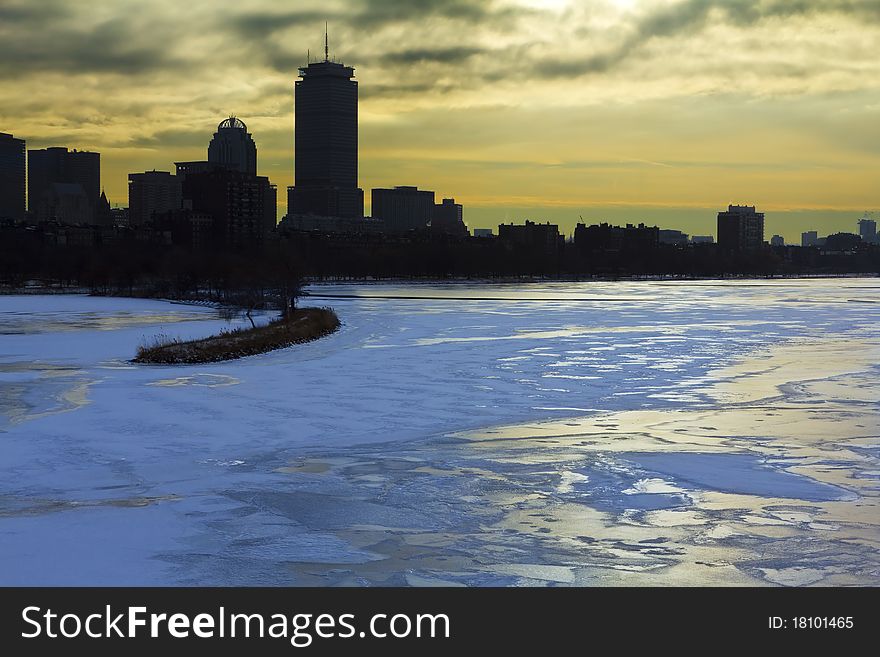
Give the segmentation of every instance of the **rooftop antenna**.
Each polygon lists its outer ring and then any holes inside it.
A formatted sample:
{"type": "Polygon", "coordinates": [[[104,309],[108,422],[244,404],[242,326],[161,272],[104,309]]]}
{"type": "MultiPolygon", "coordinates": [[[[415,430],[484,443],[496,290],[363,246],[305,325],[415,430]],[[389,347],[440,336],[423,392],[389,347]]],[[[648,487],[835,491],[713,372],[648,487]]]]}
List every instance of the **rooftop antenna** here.
{"type": "Polygon", "coordinates": [[[307,49],[307,64],[310,64],[310,49],[307,49]]]}
{"type": "Polygon", "coordinates": [[[328,24],[325,20],[325,62],[329,62],[329,49],[328,28],[328,24]]]}

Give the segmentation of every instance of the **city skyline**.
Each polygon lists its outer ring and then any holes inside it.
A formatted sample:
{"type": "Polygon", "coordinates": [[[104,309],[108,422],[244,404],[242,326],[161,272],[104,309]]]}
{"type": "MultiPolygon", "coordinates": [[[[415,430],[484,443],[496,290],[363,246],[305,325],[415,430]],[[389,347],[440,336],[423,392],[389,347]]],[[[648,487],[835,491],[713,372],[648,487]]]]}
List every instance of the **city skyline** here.
{"type": "Polygon", "coordinates": [[[3,7],[2,130],[27,140],[29,149],[60,146],[101,152],[103,185],[112,203],[127,204],[127,173],[170,169],[172,161],[202,159],[206,137],[224,115],[244,117],[260,151],[260,171],[281,189],[293,183],[293,85],[308,48],[316,55],[323,43],[324,18],[330,21],[331,55],[356,68],[360,90],[360,186],[365,190],[406,184],[435,190],[464,204],[470,228],[529,218],[557,223],[568,234],[578,221],[643,221],[696,234],[713,234],[715,213],[729,204],[757,205],[767,213],[767,235],[779,233],[795,244],[804,230],[853,232],[864,210],[877,209],[876,182],[880,146],[877,38],[880,11],[870,2],[718,2],[645,2],[561,2],[303,3],[281,12],[271,3],[193,3],[178,11],[159,1],[150,13],[125,12],[126,3],[99,3],[88,13],[68,2],[8,3],[3,7]],[[167,49],[145,37],[157,31],[169,36],[167,49]],[[833,41],[826,38],[829,26],[838,31],[833,41]]]}

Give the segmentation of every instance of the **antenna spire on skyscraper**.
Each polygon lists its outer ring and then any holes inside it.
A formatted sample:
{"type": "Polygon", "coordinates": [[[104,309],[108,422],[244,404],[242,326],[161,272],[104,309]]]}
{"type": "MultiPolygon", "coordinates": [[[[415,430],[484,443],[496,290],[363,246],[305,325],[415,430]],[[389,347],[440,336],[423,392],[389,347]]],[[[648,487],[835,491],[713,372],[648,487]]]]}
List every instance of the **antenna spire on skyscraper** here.
{"type": "Polygon", "coordinates": [[[329,61],[329,47],[328,28],[328,24],[325,20],[325,62],[329,61]]]}

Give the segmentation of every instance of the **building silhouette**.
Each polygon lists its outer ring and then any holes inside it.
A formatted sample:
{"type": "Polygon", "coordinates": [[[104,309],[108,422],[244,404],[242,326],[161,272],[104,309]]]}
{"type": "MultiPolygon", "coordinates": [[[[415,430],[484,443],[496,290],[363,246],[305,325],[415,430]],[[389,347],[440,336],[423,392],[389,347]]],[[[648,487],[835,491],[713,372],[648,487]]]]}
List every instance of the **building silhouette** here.
{"type": "Polygon", "coordinates": [[[770,245],[776,247],[785,246],[785,242],[783,237],[779,235],[773,235],[770,240],[770,245]]]}
{"type": "Polygon", "coordinates": [[[209,172],[216,168],[220,165],[213,165],[207,161],[185,161],[183,162],[175,162],[176,172],[176,176],[181,182],[185,181],[186,177],[190,175],[209,172]]]}
{"type": "Polygon", "coordinates": [[[244,122],[236,117],[230,117],[220,123],[209,144],[207,160],[175,162],[176,175],[156,171],[130,175],[130,180],[136,176],[143,201],[139,208],[133,202],[131,220],[147,221],[151,210],[155,222],[171,233],[173,243],[193,248],[246,247],[262,243],[277,226],[277,188],[264,176],[257,176],[257,151],[255,143],[244,122]]]}
{"type": "Polygon", "coordinates": [[[95,212],[81,184],[53,182],[41,194],[36,213],[38,221],[56,221],[63,224],[90,224],[95,223],[95,212]]]}
{"type": "Polygon", "coordinates": [[[801,247],[809,247],[816,246],[819,240],[817,231],[809,231],[801,233],[801,247]]]}
{"type": "Polygon", "coordinates": [[[115,217],[104,190],[102,189],[94,214],[94,223],[103,227],[111,227],[115,225],[115,217]]]}
{"type": "Polygon", "coordinates": [[[764,239],[764,214],[756,212],[755,206],[745,206],[729,205],[728,210],[718,213],[717,224],[718,246],[725,251],[754,251],[759,250],[763,247],[764,239]]]}
{"type": "Polygon", "coordinates": [[[863,241],[870,244],[877,243],[877,225],[875,220],[869,218],[867,214],[858,222],[859,228],[859,234],[863,241]]]}
{"type": "Polygon", "coordinates": [[[152,221],[155,215],[181,209],[181,178],[168,172],[155,170],[142,173],[128,173],[129,221],[132,226],[139,226],[152,221]]]}
{"type": "Polygon", "coordinates": [[[230,247],[243,247],[256,245],[264,241],[276,224],[277,202],[275,186],[271,185],[267,177],[256,176],[248,173],[217,166],[211,169],[187,173],[181,182],[182,195],[183,219],[189,221],[193,234],[189,241],[207,245],[230,247]],[[206,228],[205,215],[212,217],[211,229],[206,228]],[[205,233],[210,233],[210,239],[206,237],[205,233]]]}
{"type": "Polygon", "coordinates": [[[564,237],[559,233],[558,225],[547,223],[541,224],[526,220],[524,224],[499,224],[498,229],[498,240],[507,246],[533,252],[548,254],[555,254],[563,247],[564,237]]]}
{"type": "Polygon", "coordinates": [[[12,134],[0,133],[0,219],[12,219],[16,221],[21,221],[25,218],[26,204],[26,145],[25,140],[15,138],[12,134]]]}
{"type": "Polygon", "coordinates": [[[660,229],[658,235],[659,239],[659,243],[664,244],[682,246],[688,244],[688,234],[679,230],[669,229],[660,229]]]}
{"type": "Polygon", "coordinates": [[[386,232],[402,232],[425,229],[431,221],[434,213],[435,203],[435,192],[426,190],[420,190],[414,186],[397,186],[391,189],[383,188],[375,188],[371,190],[371,215],[373,219],[384,221],[386,232]]]}
{"type": "Polygon", "coordinates": [[[72,216],[78,217],[77,223],[94,223],[100,199],[100,153],[74,150],[70,151],[64,147],[50,147],[50,148],[28,151],[28,206],[38,221],[60,220],[69,221],[72,216]],[[76,185],[82,189],[82,195],[75,189],[76,185]],[[81,206],[83,197],[88,207],[81,206]]]}
{"type": "Polygon", "coordinates": [[[440,204],[434,204],[431,222],[431,229],[433,233],[452,235],[460,237],[465,237],[469,234],[466,226],[463,221],[463,205],[455,203],[454,198],[444,198],[440,204]]]}
{"type": "Polygon", "coordinates": [[[244,122],[232,115],[220,123],[208,147],[208,162],[219,165],[225,168],[257,175],[257,149],[255,143],[244,122]]]}
{"type": "Polygon", "coordinates": [[[300,79],[295,82],[295,149],[294,186],[288,189],[288,214],[363,218],[363,192],[358,186],[358,83],[354,79],[354,68],[330,60],[326,31],[324,61],[310,62],[299,70],[300,79]]]}
{"type": "Polygon", "coordinates": [[[584,224],[577,223],[574,233],[574,243],[580,253],[601,252],[607,252],[612,253],[626,251],[634,251],[657,248],[660,243],[660,229],[656,226],[647,226],[643,223],[636,225],[628,224],[624,227],[603,223],[588,226],[584,224]]]}

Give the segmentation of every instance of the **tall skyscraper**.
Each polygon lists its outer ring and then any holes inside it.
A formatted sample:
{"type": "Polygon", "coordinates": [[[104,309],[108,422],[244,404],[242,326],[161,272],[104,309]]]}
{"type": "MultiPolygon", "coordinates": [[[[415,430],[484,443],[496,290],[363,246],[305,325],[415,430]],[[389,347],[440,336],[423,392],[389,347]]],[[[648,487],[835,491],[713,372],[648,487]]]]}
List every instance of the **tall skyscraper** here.
{"type": "Polygon", "coordinates": [[[311,63],[299,69],[300,79],[295,84],[295,185],[289,189],[288,212],[292,215],[310,215],[362,218],[363,214],[363,192],[358,186],[358,83],[354,79],[354,69],[329,59],[328,39],[325,32],[325,56],[323,61],[311,63]]]}
{"type": "Polygon", "coordinates": [[[181,209],[181,183],[180,178],[167,172],[154,170],[149,172],[128,174],[129,186],[129,209],[130,225],[137,226],[151,221],[155,215],[181,209]]]}
{"type": "Polygon", "coordinates": [[[25,208],[26,152],[25,140],[14,138],[12,134],[0,133],[0,218],[7,218],[19,221],[23,220],[25,215],[25,208]]]}
{"type": "Polygon", "coordinates": [[[208,147],[208,162],[221,166],[228,169],[257,175],[257,151],[255,143],[244,122],[233,116],[220,123],[208,147]]]}
{"type": "Polygon", "coordinates": [[[718,243],[720,248],[727,251],[750,251],[759,250],[763,247],[764,233],[764,214],[756,212],[755,206],[744,206],[730,205],[727,211],[718,213],[717,224],[718,243]]]}
{"type": "Polygon", "coordinates": [[[864,242],[873,244],[877,242],[877,226],[876,221],[872,219],[866,214],[858,223],[859,227],[859,234],[864,242]]]}
{"type": "Polygon", "coordinates": [[[42,220],[52,219],[51,212],[51,203],[46,202],[49,196],[56,197],[60,193],[79,196],[74,187],[80,187],[89,207],[83,210],[83,221],[92,221],[100,200],[100,153],[74,150],[70,151],[64,147],[51,147],[46,149],[28,150],[28,208],[42,220]],[[57,187],[60,183],[63,187],[57,187]]]}

